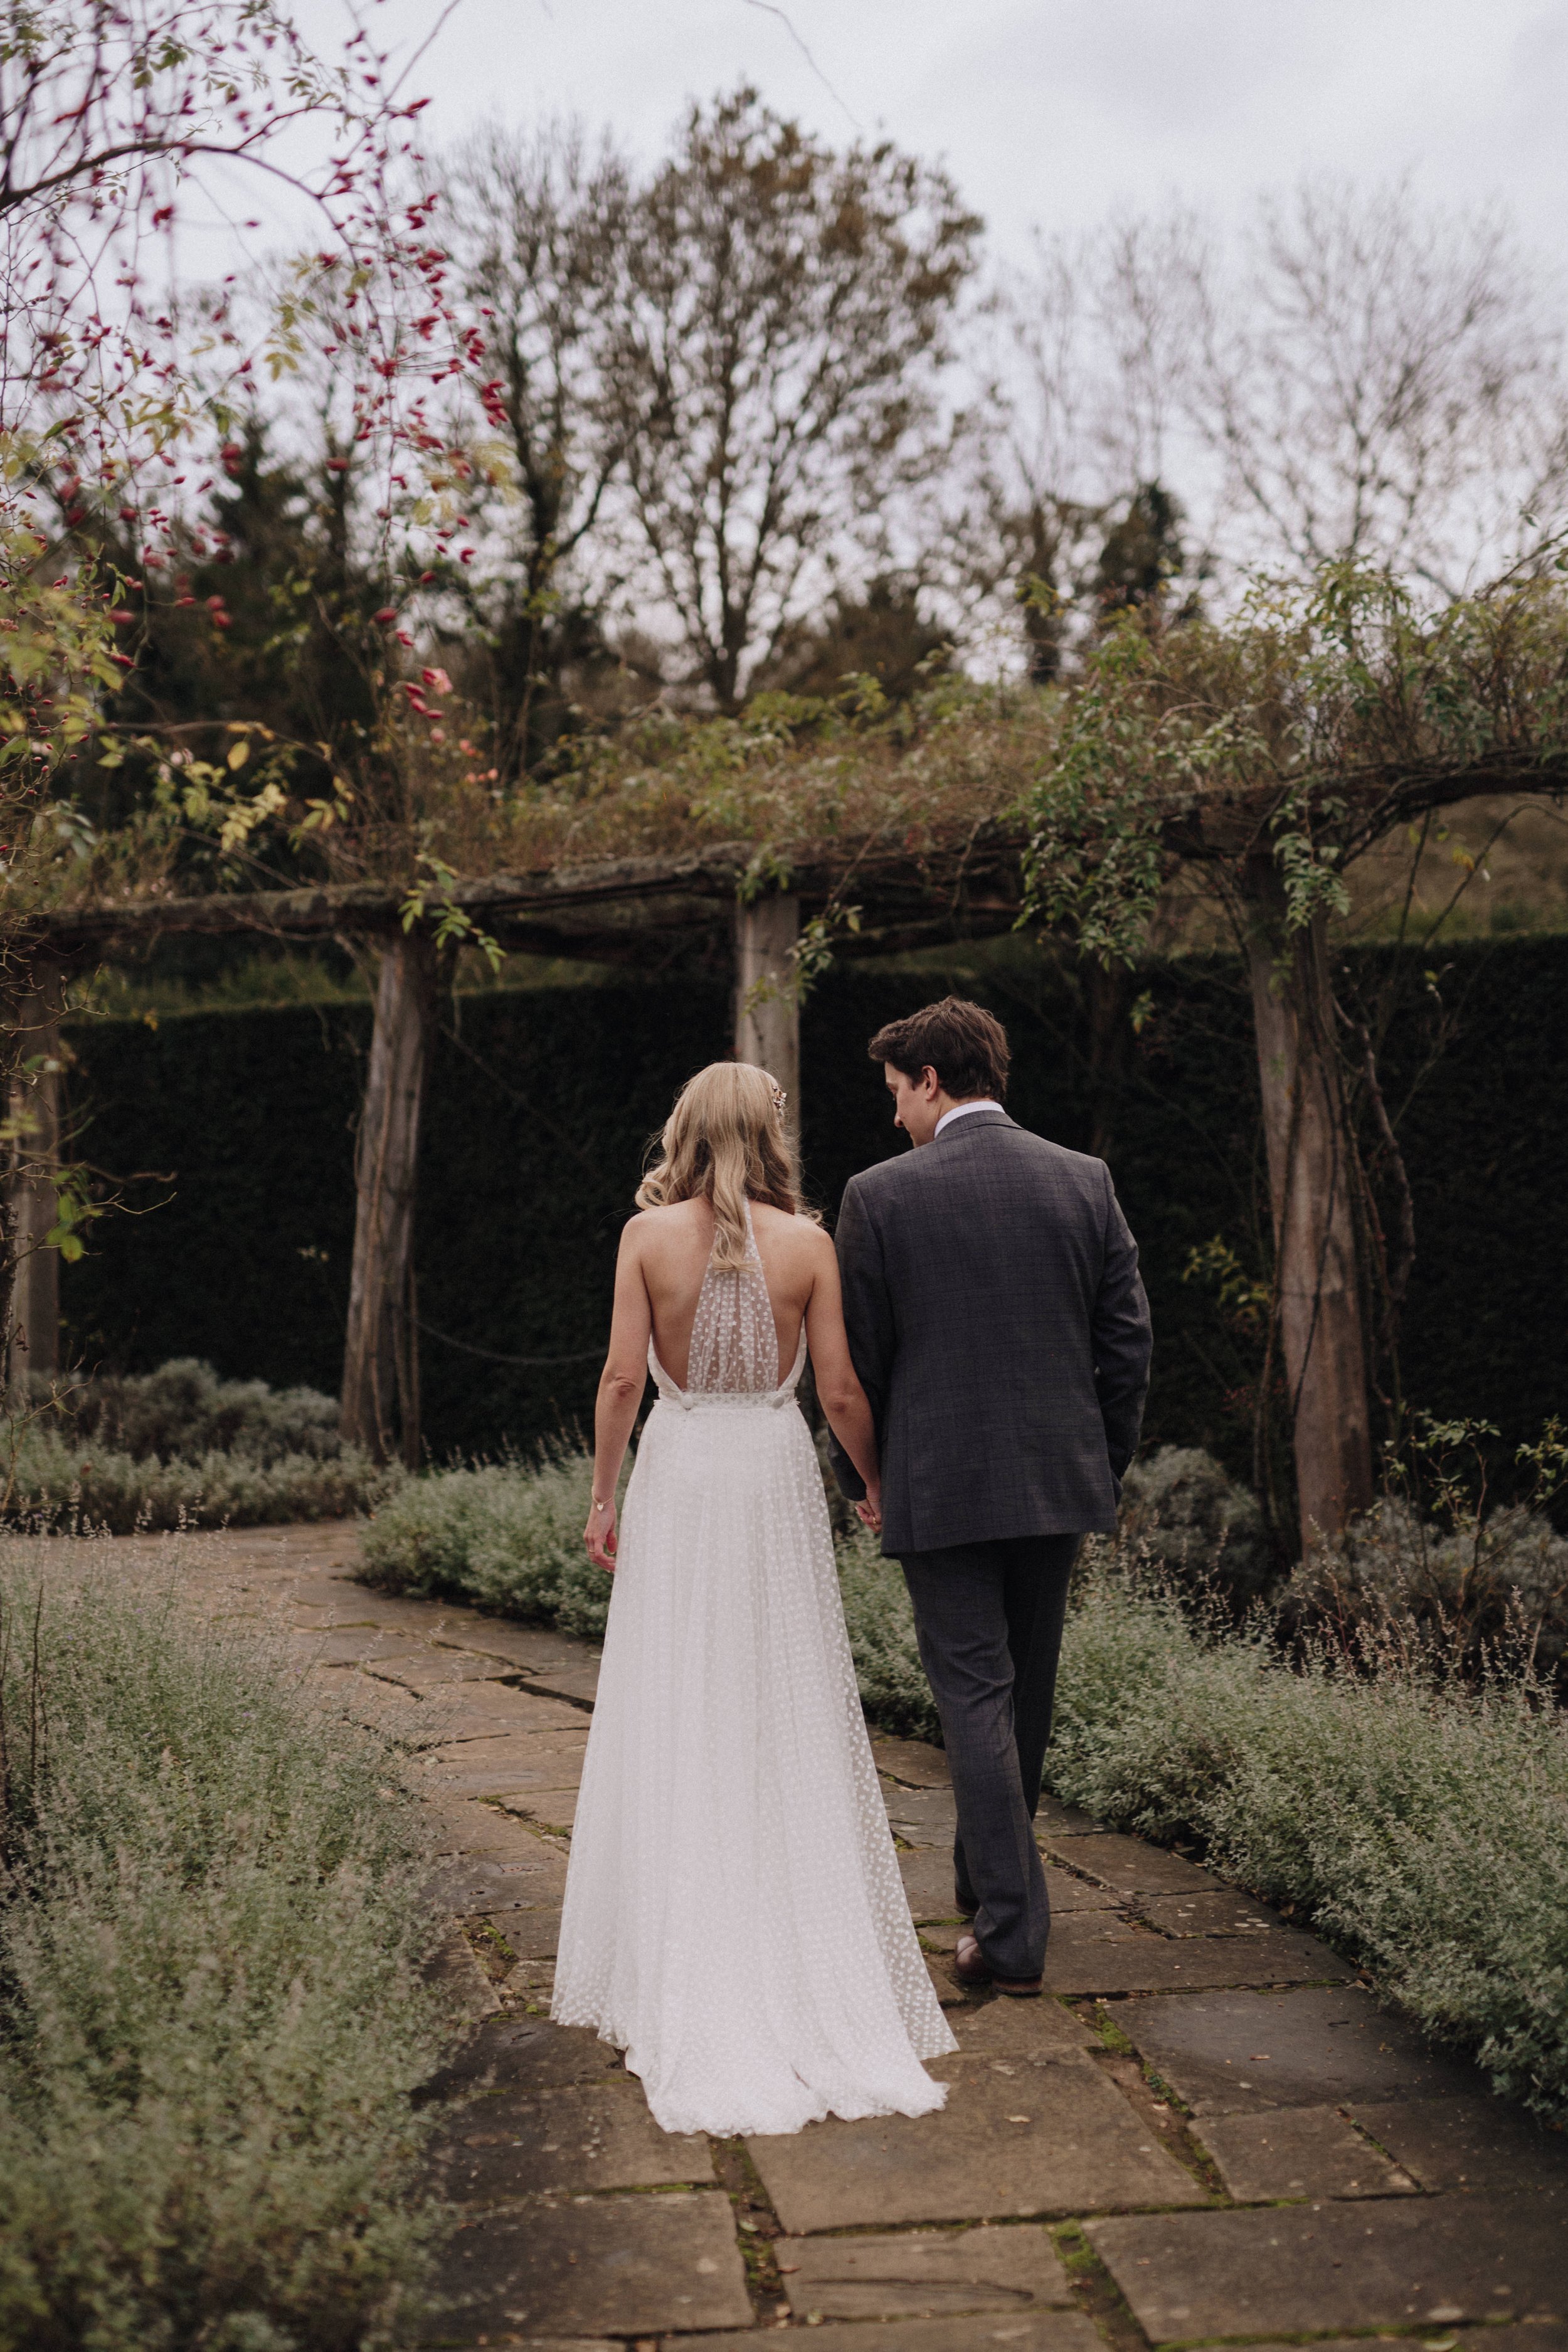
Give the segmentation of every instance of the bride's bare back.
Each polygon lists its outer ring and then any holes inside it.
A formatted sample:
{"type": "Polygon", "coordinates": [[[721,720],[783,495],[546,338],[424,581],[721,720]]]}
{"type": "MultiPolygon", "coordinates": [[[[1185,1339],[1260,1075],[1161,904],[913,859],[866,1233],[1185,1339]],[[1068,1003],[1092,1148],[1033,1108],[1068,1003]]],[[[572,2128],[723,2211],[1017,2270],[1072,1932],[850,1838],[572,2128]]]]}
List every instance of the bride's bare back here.
{"type": "MultiPolygon", "coordinates": [[[[666,1374],[681,1390],[688,1386],[693,1328],[714,1243],[715,1217],[709,1201],[700,1196],[638,1213],[624,1229],[617,1263],[612,1329],[595,1415],[595,1506],[585,1535],[591,1558],[612,1568],[615,1550],[613,1497],[619,1469],[647,1386],[649,1340],[666,1374]]],[[[868,1483],[868,1524],[876,1524],[877,1458],[871,1412],[853,1367],[845,1329],[836,1252],[825,1231],[808,1219],[753,1200],[751,1215],[778,1347],[777,1382],[788,1380],[805,1328],[818,1399],[834,1431],[868,1483]]]]}
{"type": "MultiPolygon", "coordinates": [[[[710,1202],[698,1199],[641,1213],[627,1230],[644,1229],[637,1237],[637,1260],[648,1302],[653,1345],[662,1366],[679,1387],[689,1385],[693,1326],[714,1243],[715,1218],[710,1202]]],[[[778,1381],[786,1378],[798,1347],[800,1332],[819,1282],[830,1278],[837,1299],[837,1261],[823,1229],[766,1203],[752,1202],[752,1220],[778,1344],[778,1381]]]]}

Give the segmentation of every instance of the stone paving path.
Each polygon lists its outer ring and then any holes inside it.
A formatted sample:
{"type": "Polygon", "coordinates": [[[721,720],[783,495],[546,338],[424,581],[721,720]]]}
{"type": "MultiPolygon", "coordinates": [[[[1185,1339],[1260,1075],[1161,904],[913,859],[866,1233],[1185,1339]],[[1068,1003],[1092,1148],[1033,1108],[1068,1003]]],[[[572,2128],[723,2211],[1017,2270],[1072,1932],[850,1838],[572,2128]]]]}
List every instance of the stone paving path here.
{"type": "Polygon", "coordinates": [[[1412,2338],[1436,2352],[1568,2352],[1568,2137],[1543,2132],[1384,2011],[1325,1946],[1192,1864],[1050,1801],[1037,1824],[1056,1913],[1044,2000],[963,1999],[941,1972],[956,1936],[948,1855],[953,1809],[941,1751],[897,1738],[874,1743],[911,1903],[961,2052],[933,2069],[953,2087],[940,2116],[812,2126],[795,2137],[721,2142],[662,2134],[614,2052],[547,2019],[552,1954],[597,1658],[588,1643],[452,1608],[379,1595],[353,1582],[354,1531],[334,1526],[193,1538],[193,1578],[218,1612],[280,1612],[310,1671],[332,1679],[364,1718],[393,1725],[420,1756],[442,1831],[439,1895],[459,1925],[447,1957],[473,2011],[473,2033],[436,2088],[455,2097],[438,2161],[446,2192],[465,2210],[444,2280],[454,2305],[432,2345],[736,2352],[765,2331],[812,2328],[821,2352],[1079,2352],[1205,2343],[1412,2338]]]}

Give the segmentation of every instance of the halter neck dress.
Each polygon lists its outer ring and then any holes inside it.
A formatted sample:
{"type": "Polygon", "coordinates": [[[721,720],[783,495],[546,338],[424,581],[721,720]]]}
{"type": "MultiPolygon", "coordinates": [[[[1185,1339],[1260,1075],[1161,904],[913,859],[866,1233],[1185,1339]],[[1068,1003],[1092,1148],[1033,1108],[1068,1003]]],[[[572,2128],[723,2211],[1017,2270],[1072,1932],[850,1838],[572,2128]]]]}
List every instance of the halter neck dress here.
{"type": "Polygon", "coordinates": [[[807,1351],[804,1328],[790,1373],[781,1381],[774,1319],[748,1205],[745,1266],[706,1271],[693,1325],[687,1386],[678,1385],[648,1346],[658,1399],[646,1422],[626,1500],[602,1666],[574,1826],[552,2011],[558,2022],[592,2027],[624,2052],[660,2126],[671,2132],[787,2134],[820,2117],[930,2113],[946,2098],[921,2063],[955,2049],[914,1933],[862,1714],[845,1628],[819,1463],[795,1393],[807,1351]]]}

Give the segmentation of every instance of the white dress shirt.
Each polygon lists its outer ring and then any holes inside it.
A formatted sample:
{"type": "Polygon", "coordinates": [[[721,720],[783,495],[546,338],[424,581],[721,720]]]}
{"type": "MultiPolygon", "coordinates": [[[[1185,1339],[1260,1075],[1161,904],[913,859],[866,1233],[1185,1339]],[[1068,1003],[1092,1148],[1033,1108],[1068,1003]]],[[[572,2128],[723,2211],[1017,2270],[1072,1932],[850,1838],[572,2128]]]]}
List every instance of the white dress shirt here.
{"type": "Polygon", "coordinates": [[[984,1097],[957,1104],[939,1118],[932,1139],[938,1139],[946,1127],[967,1114],[987,1108],[1001,1108],[1001,1105],[993,1098],[984,1097]]]}

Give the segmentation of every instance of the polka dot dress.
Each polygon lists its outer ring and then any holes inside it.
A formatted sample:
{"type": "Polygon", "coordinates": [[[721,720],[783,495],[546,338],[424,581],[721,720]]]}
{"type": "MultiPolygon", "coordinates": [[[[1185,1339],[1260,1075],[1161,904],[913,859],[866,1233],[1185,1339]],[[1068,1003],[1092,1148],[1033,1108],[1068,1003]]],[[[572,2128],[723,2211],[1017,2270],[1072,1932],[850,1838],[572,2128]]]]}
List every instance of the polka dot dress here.
{"type": "Polygon", "coordinates": [[[933,1992],[910,1916],[858,1696],[816,1456],[794,1396],[806,1352],[804,1331],[790,1376],[779,1384],[775,1328],[748,1209],[748,1261],[741,1272],[707,1271],[694,1324],[688,1389],[679,1389],[649,1349],[659,1400],[647,1419],[627,1494],[597,1697],[577,1808],[552,2014],[622,2047],[660,2126],[673,2132],[784,2134],[821,2117],[929,2113],[946,2098],[920,2063],[956,2047],[933,1992]]]}

